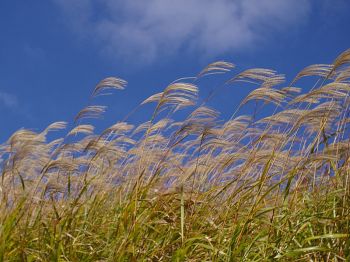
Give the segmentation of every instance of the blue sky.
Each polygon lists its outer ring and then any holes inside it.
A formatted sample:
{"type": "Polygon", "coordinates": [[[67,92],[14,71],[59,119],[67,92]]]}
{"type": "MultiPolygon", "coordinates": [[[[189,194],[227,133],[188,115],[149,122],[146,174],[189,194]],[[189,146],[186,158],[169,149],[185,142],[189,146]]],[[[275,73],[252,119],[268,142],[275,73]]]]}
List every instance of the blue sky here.
{"type": "MultiPolygon", "coordinates": [[[[108,105],[108,111],[100,125],[105,127],[121,119],[139,103],[149,96],[163,89],[171,82],[179,77],[195,75],[210,62],[221,60],[233,62],[237,67],[232,74],[249,67],[264,67],[274,69],[290,78],[307,65],[319,63],[331,63],[336,56],[350,47],[350,2],[344,0],[166,0],[12,0],[0,0],[0,142],[4,141],[16,130],[23,127],[39,131],[54,121],[72,121],[76,113],[88,104],[90,95],[97,82],[108,76],[121,77],[129,82],[126,89],[111,96],[97,99],[94,103],[108,105]]],[[[223,112],[223,117],[230,114],[243,96],[250,91],[244,87],[235,86],[224,90],[212,101],[211,106],[223,112]]],[[[149,119],[150,107],[130,117],[130,121],[139,122],[149,119]]],[[[209,80],[201,87],[201,95],[205,94],[217,82],[209,80]]]]}

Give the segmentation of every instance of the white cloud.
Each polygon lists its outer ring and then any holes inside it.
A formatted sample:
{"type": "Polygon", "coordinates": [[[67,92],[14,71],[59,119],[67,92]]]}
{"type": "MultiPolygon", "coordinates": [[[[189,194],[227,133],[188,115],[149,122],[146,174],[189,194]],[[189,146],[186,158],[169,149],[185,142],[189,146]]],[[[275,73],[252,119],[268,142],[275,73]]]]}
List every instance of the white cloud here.
{"type": "Polygon", "coordinates": [[[0,106],[11,109],[16,109],[19,105],[19,103],[17,97],[15,95],[5,92],[0,91],[0,106]]]}
{"type": "Polygon", "coordinates": [[[268,39],[271,33],[287,29],[298,25],[306,20],[310,10],[311,0],[192,0],[61,0],[54,0],[62,9],[66,19],[71,27],[82,36],[95,41],[104,53],[120,58],[140,62],[151,62],[160,57],[176,55],[180,52],[198,52],[203,55],[214,56],[229,52],[236,52],[248,47],[255,47],[260,41],[268,39]]]}

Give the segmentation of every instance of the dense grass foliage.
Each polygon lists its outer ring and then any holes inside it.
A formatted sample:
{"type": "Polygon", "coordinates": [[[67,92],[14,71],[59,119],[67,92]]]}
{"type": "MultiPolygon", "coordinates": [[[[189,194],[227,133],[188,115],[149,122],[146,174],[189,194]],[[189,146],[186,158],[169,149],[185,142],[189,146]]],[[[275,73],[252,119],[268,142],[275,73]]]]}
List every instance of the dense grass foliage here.
{"type": "Polygon", "coordinates": [[[0,261],[277,261],[350,261],[349,221],[350,215],[350,160],[349,119],[350,65],[350,50],[346,50],[331,64],[312,65],[301,71],[289,85],[283,76],[272,70],[258,68],[237,72],[233,64],[221,61],[209,65],[195,77],[175,81],[161,92],[146,99],[139,107],[154,103],[155,109],[148,122],[135,126],[123,120],[97,134],[87,119],[99,117],[105,110],[105,106],[93,105],[94,98],[113,89],[125,89],[125,80],[111,77],[100,82],[92,93],[90,105],[77,114],[73,129],[64,134],[66,123],[57,121],[40,133],[23,129],[16,132],[0,148],[1,165],[0,210],[0,261]],[[229,120],[223,121],[216,110],[207,104],[219,89],[215,89],[210,96],[198,103],[198,83],[221,72],[229,78],[222,86],[252,85],[254,89],[242,102],[229,120]],[[252,108],[252,115],[241,115],[242,107],[252,108]],[[53,130],[62,136],[58,139],[46,138],[53,130]],[[297,87],[299,83],[309,83],[315,79],[313,86],[297,87]]]}

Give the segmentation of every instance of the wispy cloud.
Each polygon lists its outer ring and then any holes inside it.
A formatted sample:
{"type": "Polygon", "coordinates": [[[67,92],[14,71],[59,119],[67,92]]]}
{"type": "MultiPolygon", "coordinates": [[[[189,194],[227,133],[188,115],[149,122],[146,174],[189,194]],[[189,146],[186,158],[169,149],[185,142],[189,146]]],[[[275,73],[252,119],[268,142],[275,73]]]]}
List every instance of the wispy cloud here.
{"type": "Polygon", "coordinates": [[[92,39],[97,43],[103,52],[121,59],[131,60],[135,62],[152,62],[160,57],[176,55],[180,52],[197,52],[203,55],[213,56],[231,52],[236,52],[248,47],[254,47],[259,45],[260,41],[268,40],[272,33],[298,26],[306,20],[310,12],[311,0],[215,0],[150,0],[146,1],[142,0],[127,1],[121,0],[105,0],[101,1],[85,0],[54,0],[63,11],[65,17],[71,27],[82,36],[92,39]]]}
{"type": "Polygon", "coordinates": [[[14,109],[18,108],[19,105],[18,98],[14,95],[6,92],[0,91],[0,106],[10,109],[14,109]]]}
{"type": "Polygon", "coordinates": [[[3,91],[0,90],[0,111],[5,110],[6,110],[12,114],[13,114],[24,117],[28,120],[33,121],[35,118],[32,114],[30,109],[29,111],[28,106],[19,101],[18,97],[16,95],[3,91]]]}
{"type": "Polygon", "coordinates": [[[32,62],[35,63],[44,63],[46,60],[46,54],[45,50],[39,47],[34,47],[27,44],[23,46],[23,52],[27,59],[32,62]]]}

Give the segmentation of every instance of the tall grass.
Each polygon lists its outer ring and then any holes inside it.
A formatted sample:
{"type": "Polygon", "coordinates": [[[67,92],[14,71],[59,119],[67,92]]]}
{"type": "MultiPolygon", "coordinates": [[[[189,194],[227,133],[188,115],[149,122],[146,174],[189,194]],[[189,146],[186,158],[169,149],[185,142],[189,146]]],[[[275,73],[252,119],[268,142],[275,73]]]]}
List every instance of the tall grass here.
{"type": "MultiPolygon", "coordinates": [[[[343,53],[331,64],[312,65],[301,71],[290,84],[286,84],[284,76],[272,70],[257,68],[237,73],[234,64],[222,61],[211,64],[194,77],[173,82],[161,92],[150,97],[140,104],[154,103],[155,109],[148,122],[135,126],[122,120],[97,135],[87,119],[99,117],[107,108],[91,104],[76,115],[74,128],[64,134],[66,123],[57,121],[39,133],[23,129],[16,132],[1,146],[0,261],[276,261],[350,261],[349,221],[350,215],[349,105],[350,77],[350,49],[343,53]],[[207,104],[220,89],[215,89],[209,97],[198,103],[198,81],[224,72],[229,79],[222,86],[251,85],[255,88],[242,102],[229,120],[220,119],[217,111],[207,104]],[[296,86],[307,77],[316,83],[306,92],[296,86]],[[255,105],[252,115],[241,115],[241,108],[255,105]],[[47,139],[48,132],[63,134],[58,140],[47,139]],[[188,113],[183,119],[176,115],[178,110],[188,113]]],[[[124,89],[127,83],[121,79],[110,77],[100,82],[92,93],[91,100],[111,89],[124,89]]]]}

